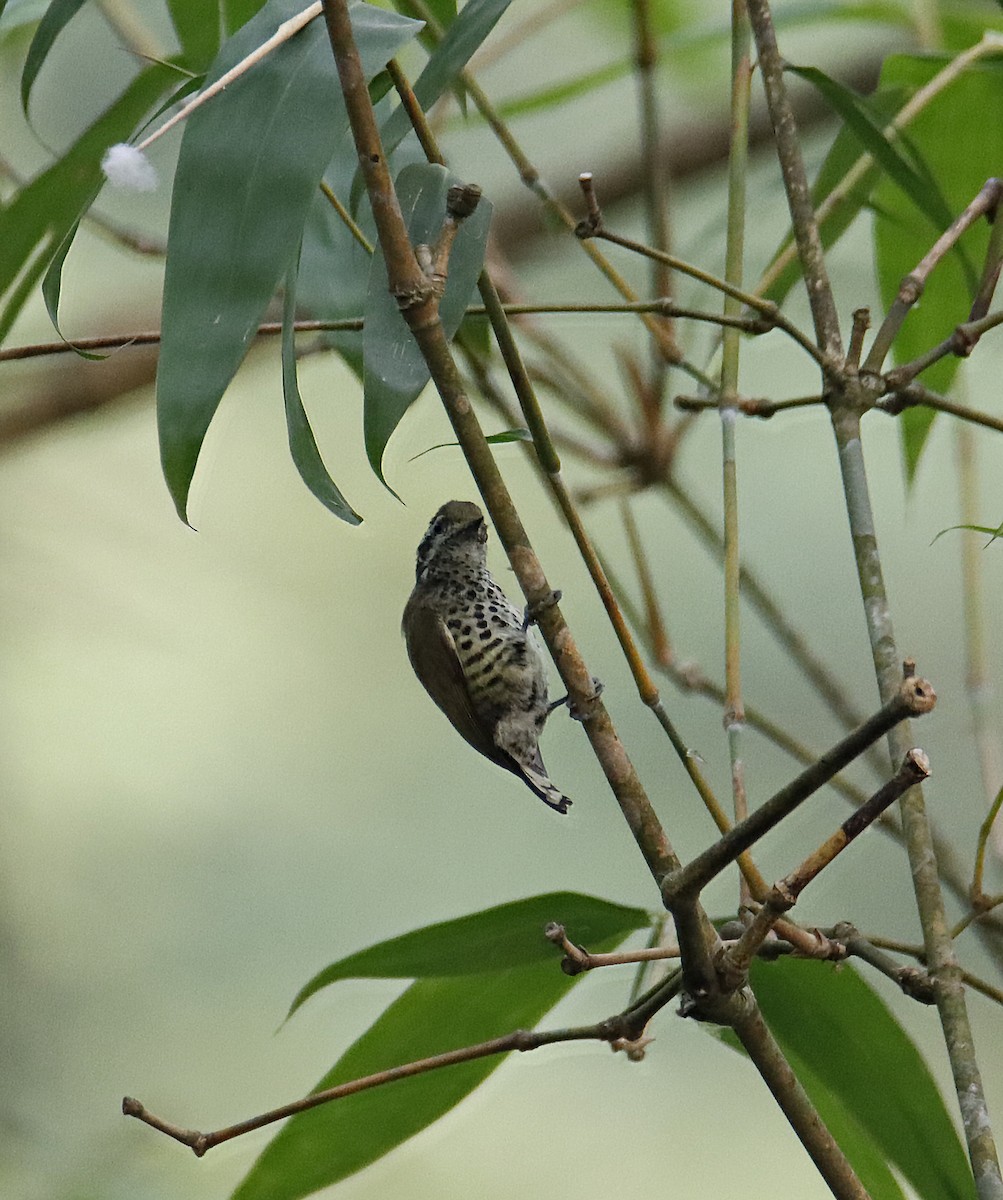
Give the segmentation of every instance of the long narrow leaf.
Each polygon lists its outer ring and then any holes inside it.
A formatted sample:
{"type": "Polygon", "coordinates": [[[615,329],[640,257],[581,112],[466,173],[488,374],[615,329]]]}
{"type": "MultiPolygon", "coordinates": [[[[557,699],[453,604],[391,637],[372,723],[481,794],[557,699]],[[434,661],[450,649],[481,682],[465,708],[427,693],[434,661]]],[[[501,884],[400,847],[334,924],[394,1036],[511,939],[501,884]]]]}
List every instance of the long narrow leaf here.
{"type": "MultiPolygon", "coordinates": [[[[189,488],[202,443],[222,396],[250,346],[255,329],[302,238],[306,216],[323,172],[348,122],[326,32],[322,21],[315,21],[188,118],[174,186],[163,303],[163,335],[158,376],[158,416],[164,474],[180,516],[186,520],[189,488]]],[[[366,77],[371,77],[418,31],[418,23],[366,4],[355,4],[350,11],[366,77]]],[[[210,83],[270,37],[280,24],[303,9],[302,0],[272,0],[225,45],[207,79],[210,83]]]]}
{"type": "Polygon", "coordinates": [[[907,160],[900,142],[887,137],[868,109],[854,92],[817,68],[787,65],[786,70],[810,82],[850,127],[868,152],[928,219],[935,230],[942,230],[952,222],[953,216],[931,173],[927,171],[921,175],[907,160]]]}
{"type": "MultiPolygon", "coordinates": [[[[647,913],[577,894],[559,893],[503,906],[409,934],[335,964],[347,974],[423,976],[400,996],[312,1090],[320,1090],[394,1066],[491,1039],[519,1028],[532,1028],[578,981],[561,973],[555,950],[542,938],[541,922],[554,918],[568,921],[569,934],[598,952],[614,948],[628,933],[649,923],[647,913]]],[[[352,1095],[293,1117],[269,1144],[233,1195],[233,1200],[296,1200],[358,1171],[432,1123],[473,1091],[503,1060],[496,1055],[420,1075],[352,1095]]]]}
{"type": "MultiPolygon", "coordinates": [[[[365,396],[364,428],[366,449],[372,469],[383,483],[382,458],[388,441],[400,420],[429,381],[429,372],[416,343],[389,292],[386,264],[381,252],[375,252],[372,260],[363,337],[365,396]]],[[[447,336],[451,338],[459,327],[482,268],[491,213],[491,204],[483,198],[474,213],[463,222],[452,247],[446,290],[440,304],[440,314],[447,336]]],[[[406,167],[399,175],[395,184],[413,244],[434,244],[445,216],[447,188],[459,181],[441,166],[424,163],[406,167]]]]}
{"type": "Polygon", "coordinates": [[[79,221],[70,229],[53,255],[42,280],[41,293],[50,319],[57,333],[82,358],[93,361],[101,361],[109,355],[85,351],[76,347],[66,339],[59,325],[58,312],[62,281],[62,272],[65,260],[71,248],[79,228],[79,221]]]}
{"type": "Polygon", "coordinates": [[[38,75],[56,39],[61,31],[83,5],[84,0],[52,0],[37,28],[27,53],[21,79],[21,102],[23,111],[27,116],[31,92],[38,75]]]}
{"type": "Polygon", "coordinates": [[[293,460],[301,477],[314,496],[335,515],[352,525],[361,524],[361,518],[351,507],[329,474],[320,453],[303,404],[298,384],[294,325],[296,316],[296,286],[299,254],[287,273],[283,317],[282,344],[282,378],[289,445],[293,460]]]}
{"type": "MultiPolygon", "coordinates": [[[[456,82],[456,77],[486,38],[509,5],[512,0],[468,0],[429,59],[412,89],[420,105],[426,110],[450,87],[456,82]]],[[[411,130],[410,122],[404,107],[397,107],[383,126],[381,133],[385,153],[390,153],[411,130]]]]}
{"type": "Polygon", "coordinates": [[[647,912],[579,893],[557,892],[500,905],[461,918],[426,927],[372,946],[329,965],[302,988],[290,1008],[289,1016],[318,991],[339,980],[362,977],[405,978],[460,976],[537,963],[554,962],[555,952],[541,931],[551,920],[565,925],[574,941],[589,945],[612,938],[620,939],[651,922],[647,912]]]}

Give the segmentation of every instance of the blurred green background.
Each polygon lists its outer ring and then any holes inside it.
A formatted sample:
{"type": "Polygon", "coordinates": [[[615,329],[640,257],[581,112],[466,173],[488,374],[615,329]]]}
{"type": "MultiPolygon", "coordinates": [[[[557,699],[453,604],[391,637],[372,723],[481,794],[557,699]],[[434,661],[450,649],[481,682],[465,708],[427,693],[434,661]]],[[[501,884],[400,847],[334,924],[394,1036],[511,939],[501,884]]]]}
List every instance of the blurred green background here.
{"type": "MultiPolygon", "coordinates": [[[[300,386],[330,470],[366,523],[353,530],[333,519],[302,487],[286,453],[277,343],[255,348],[222,405],[203,452],[190,507],[197,533],[180,525],[161,479],[150,386],[101,411],[7,442],[0,465],[0,634],[3,656],[2,1019],[1,1190],[17,1200],[222,1198],[268,1138],[264,1131],[215,1150],[202,1161],[118,1113],[125,1092],[185,1126],[219,1127],[304,1093],[399,990],[383,982],[340,983],[275,1032],[297,988],[323,964],[385,936],[536,892],[567,888],[655,908],[657,898],[579,727],[558,713],[543,739],[550,774],[576,803],[563,821],[458,740],[410,673],[398,629],[418,538],[442,501],[475,496],[458,450],[420,451],[452,438],[434,394],[423,395],[392,441],[385,467],[403,507],[371,477],[362,448],[359,385],[334,357],[304,360],[300,386]]],[[[642,1065],[591,1046],[560,1046],[508,1062],[472,1098],[438,1124],[339,1188],[341,1196],[633,1196],[706,1187],[709,1152],[716,1195],[743,1193],[754,1160],[754,1195],[827,1195],[751,1067],[667,1010],[642,1065]]],[[[931,540],[958,519],[953,430],[940,420],[911,493],[904,488],[894,421],[875,413],[865,423],[873,499],[900,645],[935,683],[941,703],[916,731],[934,766],[927,803],[967,863],[984,810],[965,694],[958,533],[931,540]]],[[[830,433],[822,411],[807,410],[739,427],[743,549],[865,711],[877,706],[830,433]]],[[[713,831],[655,723],[638,700],[585,571],[518,444],[497,453],[566,614],[678,851],[687,857],[710,840],[713,831]]],[[[673,511],[653,493],[635,503],[679,655],[721,676],[721,574],[673,511]]],[[[807,891],[797,916],[918,940],[908,867],[892,843],[871,832],[807,891]]],[[[156,327],[160,267],[84,232],[67,265],[62,322],[68,336],[156,327]]],[[[633,125],[632,83],[627,81],[516,128],[547,177],[558,181],[617,158],[633,125]]],[[[83,11],[93,27],[58,46],[40,82],[34,126],[57,145],[109,96],[109,73],[131,68],[106,51],[98,15],[83,11]],[[77,93],[81,46],[94,53],[90,96],[77,93]]],[[[754,615],[743,626],[746,696],[818,749],[836,738],[836,728],[754,615]]],[[[679,253],[717,270],[723,256],[723,173],[718,169],[687,180],[675,189],[673,219],[679,253]]],[[[569,238],[539,240],[519,265],[522,289],[535,300],[608,296],[569,238]]],[[[66,359],[0,366],[5,407],[130,369],[128,349],[99,365],[66,359]]],[[[616,397],[622,392],[612,348],[644,345],[625,317],[556,317],[552,326],[616,397]]],[[[742,387],[747,395],[797,395],[815,387],[814,372],[778,333],[746,345],[742,387]]],[[[824,792],[756,851],[768,879],[791,869],[845,814],[842,800],[824,792]]],[[[466,129],[450,126],[455,169],[482,183],[499,208],[520,199],[518,181],[476,122],[466,129]]],[[[729,774],[719,712],[665,686],[668,709],[723,796],[729,774]]],[[[4,155],[29,174],[46,158],[17,117],[17,69],[25,44],[15,36],[3,46],[0,108],[4,155]]],[[[748,259],[753,275],[784,230],[784,206],[769,158],[754,168],[748,259]]],[[[712,512],[720,506],[720,432],[708,415],[687,439],[680,474],[712,512]]],[[[875,300],[865,221],[832,257],[842,314],[875,300]]],[[[549,33],[578,64],[629,48],[629,30],[569,16],[549,33]]],[[[630,970],[589,977],[551,1019],[595,1020],[623,1006],[630,970]]],[[[991,1104],[1003,1111],[999,1013],[978,995],[970,1001],[991,1104]]],[[[880,979],[874,985],[923,1047],[950,1092],[934,1011],[909,1004],[880,979]]],[[[999,413],[1000,341],[989,336],[963,371],[972,405],[999,413]]],[[[794,765],[752,732],[746,742],[748,788],[755,803],[791,776],[794,765]]],[[[169,188],[148,197],[103,196],[102,211],[155,234],[164,231],[169,188]]],[[[588,508],[588,528],[628,581],[633,579],[615,502],[588,508]]],[[[699,79],[665,76],[665,109],[681,127],[700,106],[724,102],[699,79]]],[[[999,438],[979,435],[985,522],[998,522],[999,438]]],[[[1000,676],[1000,549],[984,553],[994,678],[1000,676]]],[[[40,303],[24,315],[9,345],[52,338],[40,303]]],[[[730,877],[709,895],[714,912],[735,908],[730,877]]],[[[515,83],[504,63],[483,76],[499,96],[515,83]]],[[[617,228],[642,229],[636,204],[615,209],[617,228]]],[[[973,937],[965,935],[965,963],[988,973],[973,937]]],[[[516,588],[493,540],[492,563],[513,595],[516,588]]],[[[851,29],[844,54],[867,39],[851,29]]]]}

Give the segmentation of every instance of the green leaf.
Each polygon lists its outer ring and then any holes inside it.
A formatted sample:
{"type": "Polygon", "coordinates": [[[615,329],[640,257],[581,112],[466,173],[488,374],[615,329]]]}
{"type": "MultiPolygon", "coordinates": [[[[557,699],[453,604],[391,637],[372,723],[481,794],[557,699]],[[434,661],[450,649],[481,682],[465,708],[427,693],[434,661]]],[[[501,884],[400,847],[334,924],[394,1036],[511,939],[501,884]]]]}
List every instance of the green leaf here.
{"type": "MultiPolygon", "coordinates": [[[[382,462],[385,446],[402,417],[429,381],[428,367],[389,290],[386,264],[380,249],[373,254],[369,279],[363,338],[365,396],[364,425],[366,451],[373,470],[384,485],[382,462]]],[[[447,338],[452,338],[460,324],[482,268],[492,207],[483,197],[474,212],[461,223],[450,257],[446,289],[440,303],[440,314],[447,338]]],[[[447,190],[460,181],[441,166],[421,162],[404,168],[397,177],[396,189],[413,244],[435,244],[445,216],[447,190]]]]}
{"type": "Polygon", "coordinates": [[[935,177],[928,171],[921,173],[907,161],[902,140],[889,140],[879,123],[854,92],[816,68],[787,65],[786,70],[803,78],[814,86],[853,131],[864,148],[927,218],[938,233],[950,225],[954,217],[938,187],[935,177]]]}
{"type": "Polygon", "coordinates": [[[294,326],[296,317],[296,287],[299,258],[299,253],[287,272],[284,302],[282,340],[282,376],[288,436],[291,455],[301,477],[314,496],[332,513],[352,525],[359,525],[362,519],[351,507],[330,476],[321,456],[303,404],[298,385],[294,326]]]}
{"type": "MultiPolygon", "coordinates": [[[[267,1146],[233,1194],[232,1200],[296,1200],[361,1170],[438,1119],[466,1097],[503,1062],[504,1056],[497,1055],[428,1072],[346,1097],[294,1116],[267,1146]]],[[[318,1091],[389,1068],[535,1025],[578,981],[563,975],[555,962],[477,975],[423,979],[411,985],[311,1090],[318,1091]]]]}
{"type": "MultiPolygon", "coordinates": [[[[811,190],[813,206],[817,211],[822,202],[842,183],[849,170],[864,152],[864,148],[851,128],[843,124],[824,160],[811,190]]],[[[828,249],[836,243],[868,202],[881,173],[880,165],[873,163],[824,221],[820,221],[820,234],[824,248],[828,249]]],[[[904,103],[905,93],[902,89],[880,90],[869,97],[857,99],[870,110],[874,121],[883,129],[904,103]]],[[[764,296],[780,304],[801,277],[800,261],[795,255],[791,261],[776,277],[763,292],[764,296]]],[[[774,260],[794,242],[793,231],[789,230],[774,256],[774,260]]],[[[766,274],[772,272],[772,264],[766,274]]]]}
{"type": "MultiPolygon", "coordinates": [[[[394,1066],[491,1039],[520,1028],[531,1028],[579,981],[561,973],[556,951],[542,936],[542,924],[553,918],[567,924],[569,935],[599,952],[614,948],[630,932],[651,923],[646,912],[571,893],[558,893],[506,905],[409,934],[343,960],[336,978],[423,976],[398,998],[313,1089],[317,1091],[394,1066]]],[[[269,1144],[233,1195],[233,1200],[295,1200],[358,1171],[427,1126],[455,1106],[502,1063],[497,1055],[433,1071],[352,1095],[293,1117],[269,1144]]]]}
{"type": "Polygon", "coordinates": [[[840,1144],[856,1170],[865,1176],[876,1146],[882,1158],[899,1172],[922,1200],[973,1200],[974,1188],[966,1156],[939,1091],[922,1056],[881,999],[852,967],[787,959],[771,964],[755,962],[751,972],[752,985],[768,1024],[824,1119],[837,1125],[849,1115],[853,1123],[844,1127],[840,1144]]]}
{"type": "MultiPolygon", "coordinates": [[[[488,435],[485,439],[488,444],[502,444],[517,441],[532,441],[532,435],[527,428],[515,428],[510,430],[488,435]]],[[[427,454],[438,449],[458,447],[460,443],[452,441],[451,442],[441,443],[431,446],[411,457],[408,461],[413,462],[427,454]]]]}
{"type": "MultiPolygon", "coordinates": [[[[43,278],[41,289],[44,302],[50,319],[57,333],[80,357],[92,361],[101,361],[109,356],[106,354],[84,351],[66,339],[60,328],[58,318],[58,310],[61,288],[62,271],[65,260],[71,248],[79,227],[79,220],[71,228],[55,251],[43,278]]],[[[90,207],[90,199],[85,206],[85,210],[90,207]]]]}
{"type": "Polygon", "coordinates": [[[428,926],[380,943],[331,964],[311,979],[295,998],[286,1019],[319,990],[336,981],[351,978],[412,978],[461,976],[555,961],[554,947],[543,937],[543,929],[552,920],[564,925],[574,942],[589,945],[611,939],[622,940],[631,932],[651,924],[646,910],[627,907],[581,893],[555,892],[503,904],[464,917],[428,926]]]}
{"type": "MultiPolygon", "coordinates": [[[[468,0],[435,49],[413,87],[418,102],[425,111],[452,85],[471,57],[482,44],[512,0],[468,0]]],[[[412,129],[406,109],[397,107],[380,130],[385,153],[389,154],[412,129]]]]}
{"type": "Polygon", "coordinates": [[[31,91],[38,75],[56,39],[61,31],[83,5],[84,0],[53,0],[40,21],[27,53],[21,79],[21,102],[23,111],[27,117],[31,91]]]}
{"type": "MultiPolygon", "coordinates": [[[[203,440],[222,396],[252,342],[255,330],[303,236],[305,222],[321,177],[348,122],[324,23],[316,20],[188,118],[175,178],[163,299],[163,334],[158,375],[158,416],[164,474],[180,516],[186,520],[188,492],[203,440]]],[[[355,34],[367,79],[415,35],[417,23],[365,3],[351,6],[355,34]]],[[[206,81],[211,83],[270,37],[281,23],[302,10],[301,0],[270,0],[258,14],[225,44],[206,81]]]]}
{"type": "Polygon", "coordinates": [[[173,25],[184,53],[186,68],[200,74],[206,71],[219,51],[221,27],[221,18],[219,0],[166,0],[173,25]]]}
{"type": "Polygon", "coordinates": [[[994,541],[1003,538],[1003,522],[995,528],[985,526],[970,524],[961,524],[948,527],[938,532],[932,541],[934,542],[948,532],[956,530],[968,530],[985,534],[990,535],[990,539],[984,548],[988,548],[994,541]]]}
{"type": "Polygon", "coordinates": [[[4,306],[0,316],[0,342],[6,334],[31,290],[22,286],[30,275],[38,279],[102,183],[100,163],[103,152],[112,144],[126,139],[177,77],[171,67],[159,64],[146,69],[132,81],[123,94],[82,134],[60,159],[26,185],[0,210],[0,293],[4,306]]]}
{"type": "MultiPolygon", "coordinates": [[[[909,139],[940,184],[953,219],[960,214],[990,176],[998,173],[1003,156],[1003,122],[972,117],[1003,111],[1003,69],[987,62],[970,68],[936,98],[909,126],[909,139]]],[[[895,362],[909,362],[944,339],[960,323],[967,319],[973,295],[972,282],[957,255],[952,254],[940,262],[929,278],[921,302],[910,311],[893,345],[895,362]]],[[[909,203],[904,203],[899,189],[883,178],[874,193],[877,216],[874,225],[877,272],[884,306],[891,306],[901,282],[927,252],[934,239],[928,224],[909,203]]],[[[882,72],[882,87],[904,87],[913,92],[930,80],[948,61],[943,56],[900,56],[887,59],[882,72]]],[[[899,419],[907,479],[913,480],[936,412],[918,406],[906,410],[899,419]]],[[[948,355],[922,373],[921,380],[936,391],[948,393],[960,359],[948,355]]],[[[963,235],[960,244],[969,263],[984,261],[989,227],[981,221],[963,235]]]]}
{"type": "MultiPolygon", "coordinates": [[[[360,317],[364,311],[371,257],[353,236],[322,193],[318,193],[308,214],[304,235],[298,291],[300,305],[316,319],[331,320],[360,317]]],[[[330,332],[323,335],[324,341],[338,351],[358,377],[362,379],[362,330],[350,332],[330,332]]],[[[339,194],[339,184],[347,188],[359,160],[350,137],[339,148],[334,162],[325,173],[325,179],[335,192],[339,194]]],[[[369,227],[371,213],[367,207],[358,217],[367,234],[375,235],[369,227]]]]}

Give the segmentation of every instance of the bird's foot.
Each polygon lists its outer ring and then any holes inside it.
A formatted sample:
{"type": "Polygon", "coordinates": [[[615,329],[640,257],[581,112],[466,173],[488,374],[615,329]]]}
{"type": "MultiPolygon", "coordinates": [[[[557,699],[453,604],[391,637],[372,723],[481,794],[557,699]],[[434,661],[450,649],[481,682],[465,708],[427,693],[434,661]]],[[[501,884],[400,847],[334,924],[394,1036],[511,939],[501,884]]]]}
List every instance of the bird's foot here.
{"type": "Polygon", "coordinates": [[[546,597],[532,605],[527,605],[524,611],[523,626],[523,631],[528,630],[531,625],[537,623],[539,616],[549,608],[557,604],[562,597],[562,591],[553,589],[546,597]]]}
{"type": "MultiPolygon", "coordinates": [[[[565,705],[568,707],[569,715],[573,720],[580,721],[584,720],[584,715],[572,703],[569,694],[552,702],[548,706],[548,715],[558,708],[565,705]]],[[[593,692],[586,700],[590,704],[601,696],[605,689],[603,682],[596,677],[592,677],[593,692]]]]}

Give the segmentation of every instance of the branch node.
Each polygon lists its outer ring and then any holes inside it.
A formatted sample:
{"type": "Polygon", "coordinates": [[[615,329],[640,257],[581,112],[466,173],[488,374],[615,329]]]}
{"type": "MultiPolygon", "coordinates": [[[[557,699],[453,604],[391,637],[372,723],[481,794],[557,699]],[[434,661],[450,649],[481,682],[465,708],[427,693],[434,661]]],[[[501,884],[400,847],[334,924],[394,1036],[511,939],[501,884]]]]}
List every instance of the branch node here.
{"type": "Polygon", "coordinates": [[[935,707],[937,698],[936,693],[931,683],[927,680],[916,676],[912,673],[915,669],[915,663],[911,660],[906,660],[904,676],[899,692],[900,698],[910,714],[917,716],[928,713],[935,707]]]}

